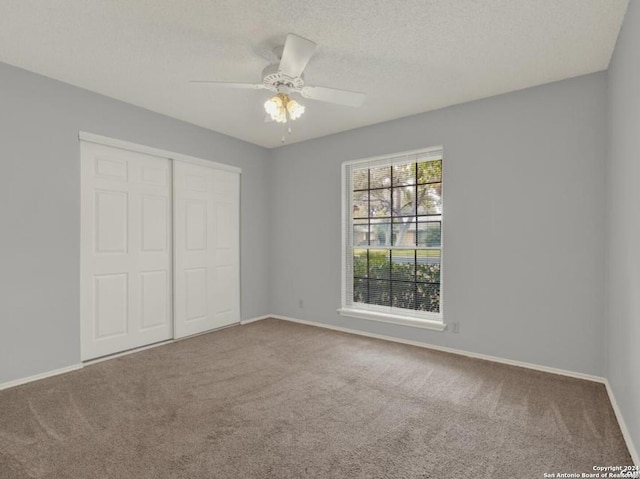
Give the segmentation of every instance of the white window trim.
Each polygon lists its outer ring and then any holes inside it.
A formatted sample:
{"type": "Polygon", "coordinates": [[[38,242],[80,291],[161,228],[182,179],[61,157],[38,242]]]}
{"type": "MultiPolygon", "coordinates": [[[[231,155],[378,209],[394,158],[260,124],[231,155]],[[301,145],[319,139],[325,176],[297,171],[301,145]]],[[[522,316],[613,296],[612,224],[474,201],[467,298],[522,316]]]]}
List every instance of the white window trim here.
{"type": "Polygon", "coordinates": [[[440,317],[439,319],[430,319],[417,318],[389,313],[384,313],[344,307],[338,309],[338,313],[342,316],[401,325],[430,330],[443,331],[446,329],[446,325],[442,320],[440,315],[434,315],[435,318],[440,317]]]}
{"type": "Polygon", "coordinates": [[[412,314],[412,310],[403,310],[399,308],[383,307],[373,308],[372,305],[367,305],[367,309],[357,309],[358,302],[348,305],[346,296],[347,290],[347,282],[352,278],[347,278],[346,252],[348,247],[353,248],[353,245],[347,245],[347,227],[344,219],[351,207],[351,192],[347,193],[347,167],[363,163],[384,162],[393,163],[393,158],[414,155],[420,155],[444,150],[443,145],[433,147],[353,160],[343,161],[341,168],[341,246],[341,307],[337,311],[340,315],[348,317],[395,324],[412,327],[440,331],[444,331],[448,325],[444,322],[443,307],[443,264],[444,256],[442,252],[444,246],[443,229],[441,233],[441,241],[440,304],[440,313],[424,313],[412,314]]]}

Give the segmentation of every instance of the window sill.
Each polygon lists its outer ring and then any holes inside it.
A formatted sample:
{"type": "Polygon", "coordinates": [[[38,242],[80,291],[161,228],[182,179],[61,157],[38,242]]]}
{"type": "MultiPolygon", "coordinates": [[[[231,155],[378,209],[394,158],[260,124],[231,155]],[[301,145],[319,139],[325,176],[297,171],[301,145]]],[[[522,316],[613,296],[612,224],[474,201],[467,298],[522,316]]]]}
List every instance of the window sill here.
{"type": "Polygon", "coordinates": [[[383,313],[347,308],[338,308],[338,313],[343,316],[389,323],[412,327],[440,331],[444,331],[446,328],[446,324],[441,319],[422,319],[413,317],[390,314],[391,313],[383,313]]]}

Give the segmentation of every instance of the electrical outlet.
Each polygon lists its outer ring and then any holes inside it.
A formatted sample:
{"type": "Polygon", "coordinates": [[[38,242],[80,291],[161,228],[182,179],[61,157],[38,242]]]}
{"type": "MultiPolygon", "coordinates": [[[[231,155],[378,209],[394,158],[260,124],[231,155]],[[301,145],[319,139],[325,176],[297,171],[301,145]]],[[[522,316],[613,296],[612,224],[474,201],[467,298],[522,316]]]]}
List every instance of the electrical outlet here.
{"type": "Polygon", "coordinates": [[[301,309],[305,308],[304,307],[304,303],[302,299],[299,299],[298,302],[298,307],[301,309]]]}
{"type": "Polygon", "coordinates": [[[451,323],[451,332],[455,334],[461,333],[460,332],[460,326],[459,322],[455,322],[451,323]]]}

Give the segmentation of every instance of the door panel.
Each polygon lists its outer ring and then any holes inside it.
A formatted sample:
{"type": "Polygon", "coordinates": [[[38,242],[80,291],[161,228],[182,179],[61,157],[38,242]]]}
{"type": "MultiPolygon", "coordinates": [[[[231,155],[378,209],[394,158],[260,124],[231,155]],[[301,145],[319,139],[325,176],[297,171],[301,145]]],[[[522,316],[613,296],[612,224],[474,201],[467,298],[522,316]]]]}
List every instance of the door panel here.
{"type": "Polygon", "coordinates": [[[81,142],[81,319],[82,359],[87,360],[172,338],[172,230],[171,165],[170,160],[88,142],[81,142]]]}
{"type": "Polygon", "coordinates": [[[233,248],[233,243],[234,229],[232,213],[232,204],[228,203],[219,203],[217,209],[216,237],[217,243],[217,249],[222,250],[228,250],[233,248]]]}
{"type": "Polygon", "coordinates": [[[214,301],[216,314],[230,313],[233,312],[234,306],[234,284],[228,280],[234,277],[233,266],[218,266],[216,269],[216,280],[214,301]]]}
{"type": "Polygon", "coordinates": [[[96,224],[94,240],[96,253],[121,253],[126,254],[127,248],[127,236],[128,238],[127,226],[128,196],[126,192],[114,191],[95,191],[95,220],[96,224]]]}
{"type": "Polygon", "coordinates": [[[149,271],[141,273],[141,329],[145,330],[150,328],[161,327],[170,322],[168,303],[169,280],[167,271],[149,271]]]}
{"type": "Polygon", "coordinates": [[[206,320],[207,314],[207,268],[193,268],[185,271],[186,289],[186,321],[206,320]]]}
{"type": "Polygon", "coordinates": [[[207,205],[206,200],[187,199],[186,202],[186,249],[190,251],[202,251],[207,249],[207,205]]]}
{"type": "Polygon", "coordinates": [[[142,218],[142,251],[147,252],[168,252],[167,244],[169,237],[170,224],[168,224],[169,212],[168,198],[167,197],[146,195],[142,197],[142,210],[141,214],[142,218]]]}
{"type": "Polygon", "coordinates": [[[117,274],[94,275],[95,305],[95,339],[102,339],[125,335],[128,328],[128,274],[117,274]]]}
{"type": "Polygon", "coordinates": [[[239,174],[174,160],[173,171],[175,227],[174,233],[175,303],[174,319],[175,337],[183,337],[239,322],[240,318],[239,301],[239,174]]]}
{"type": "Polygon", "coordinates": [[[98,156],[95,159],[95,166],[96,178],[127,181],[128,171],[127,162],[117,158],[98,156]]]}

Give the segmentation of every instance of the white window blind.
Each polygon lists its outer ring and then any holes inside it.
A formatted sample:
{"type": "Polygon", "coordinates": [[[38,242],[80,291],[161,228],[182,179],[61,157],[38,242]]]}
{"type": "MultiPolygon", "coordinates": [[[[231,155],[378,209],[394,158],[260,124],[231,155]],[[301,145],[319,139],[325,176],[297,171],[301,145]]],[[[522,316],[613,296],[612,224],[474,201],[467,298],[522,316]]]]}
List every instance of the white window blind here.
{"type": "Polygon", "coordinates": [[[372,317],[405,318],[420,320],[442,322],[442,170],[443,148],[431,149],[344,163],[343,170],[344,200],[343,223],[344,256],[343,267],[343,302],[341,312],[356,311],[373,313],[372,317]]]}

